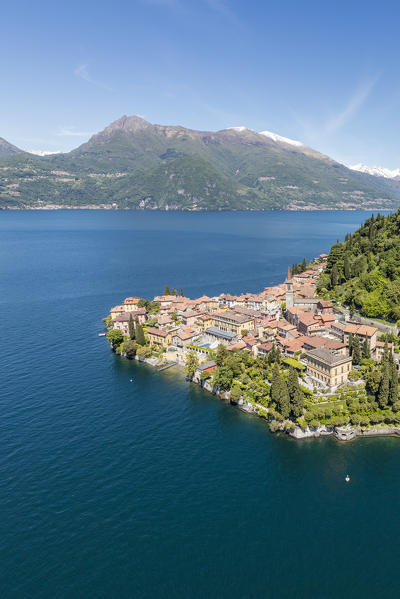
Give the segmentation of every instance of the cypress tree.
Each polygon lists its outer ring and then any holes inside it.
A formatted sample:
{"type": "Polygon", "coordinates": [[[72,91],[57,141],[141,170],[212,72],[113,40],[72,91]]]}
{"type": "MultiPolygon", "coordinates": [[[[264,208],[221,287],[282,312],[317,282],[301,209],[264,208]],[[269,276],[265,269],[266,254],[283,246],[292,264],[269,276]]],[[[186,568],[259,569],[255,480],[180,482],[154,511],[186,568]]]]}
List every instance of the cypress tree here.
{"type": "Polygon", "coordinates": [[[177,296],[178,295],[178,291],[177,293],[176,289],[173,288],[171,291],[171,295],[177,296]]]}
{"type": "Polygon", "coordinates": [[[292,398],[294,394],[295,390],[298,385],[298,378],[297,373],[293,367],[290,367],[289,372],[287,384],[290,399],[291,398],[292,398]]]}
{"type": "Polygon", "coordinates": [[[337,266],[335,263],[332,268],[330,280],[330,283],[332,288],[338,285],[338,271],[337,266]]]}
{"type": "Polygon", "coordinates": [[[290,413],[290,400],[287,385],[283,378],[280,375],[280,389],[279,398],[277,404],[278,411],[281,413],[284,418],[288,418],[290,413]]]}
{"type": "Polygon", "coordinates": [[[183,291],[182,287],[180,290],[180,295],[181,297],[185,297],[183,291]]]}
{"type": "Polygon", "coordinates": [[[289,395],[290,403],[290,411],[294,418],[298,417],[302,414],[304,406],[304,395],[301,389],[298,381],[298,377],[297,373],[295,369],[291,368],[289,372],[288,381],[287,386],[289,395]]]}
{"type": "Polygon", "coordinates": [[[353,335],[351,332],[349,335],[348,341],[349,355],[352,356],[353,352],[353,344],[354,338],[353,340],[353,335]]]}
{"type": "Polygon", "coordinates": [[[353,359],[353,363],[356,365],[360,364],[361,360],[361,354],[360,341],[358,336],[356,335],[353,340],[353,353],[352,355],[353,359]]]}
{"type": "Polygon", "coordinates": [[[168,285],[165,285],[164,290],[163,296],[164,295],[170,295],[170,290],[168,285]]]}
{"type": "Polygon", "coordinates": [[[369,344],[367,338],[365,338],[363,345],[362,352],[362,356],[364,359],[368,359],[371,357],[370,352],[369,344]]]}
{"type": "Polygon", "coordinates": [[[388,404],[389,399],[390,379],[390,372],[389,365],[386,361],[383,365],[382,374],[382,378],[379,387],[377,399],[380,408],[385,408],[388,404]]]}
{"type": "Polygon", "coordinates": [[[143,329],[141,324],[136,319],[136,342],[140,345],[145,345],[145,338],[143,329]]]}
{"type": "Polygon", "coordinates": [[[389,402],[392,406],[396,402],[397,402],[399,394],[398,383],[398,374],[397,370],[396,365],[393,360],[390,364],[390,372],[389,395],[389,402]]]}
{"type": "Polygon", "coordinates": [[[387,339],[386,338],[384,348],[384,352],[382,358],[382,363],[390,362],[389,361],[389,352],[387,339]]]}
{"type": "Polygon", "coordinates": [[[344,277],[346,281],[350,279],[351,274],[350,267],[349,254],[346,252],[344,256],[344,277]]]}
{"type": "Polygon", "coordinates": [[[281,379],[280,375],[279,366],[277,362],[274,363],[274,364],[271,383],[271,398],[273,402],[278,403],[280,395],[281,379]]]}
{"type": "Polygon", "coordinates": [[[132,341],[133,340],[135,339],[135,328],[132,313],[130,313],[128,325],[129,335],[132,341]]]}
{"type": "Polygon", "coordinates": [[[301,416],[303,412],[304,408],[304,394],[300,387],[298,386],[295,391],[292,399],[291,400],[291,411],[294,418],[297,418],[301,416]]]}

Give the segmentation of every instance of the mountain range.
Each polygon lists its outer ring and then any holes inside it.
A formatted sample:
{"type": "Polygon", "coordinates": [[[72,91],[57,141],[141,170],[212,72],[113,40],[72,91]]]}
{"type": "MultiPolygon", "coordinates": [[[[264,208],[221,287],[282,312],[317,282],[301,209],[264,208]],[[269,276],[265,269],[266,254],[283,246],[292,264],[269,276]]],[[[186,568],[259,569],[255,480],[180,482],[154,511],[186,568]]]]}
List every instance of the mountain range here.
{"type": "Polygon", "coordinates": [[[358,164],[350,166],[349,168],[360,172],[369,174],[374,176],[398,180],[400,181],[400,168],[396,169],[390,169],[380,166],[376,166],[370,167],[359,162],[358,164]]]}
{"type": "Polygon", "coordinates": [[[235,127],[215,132],[196,131],[179,126],[156,125],[136,116],[124,116],[90,138],[88,142],[67,153],[38,156],[21,150],[0,138],[0,208],[107,207],[141,209],[208,210],[321,209],[375,209],[394,208],[400,204],[400,181],[353,170],[297,141],[267,131],[257,132],[245,127],[235,127]]]}

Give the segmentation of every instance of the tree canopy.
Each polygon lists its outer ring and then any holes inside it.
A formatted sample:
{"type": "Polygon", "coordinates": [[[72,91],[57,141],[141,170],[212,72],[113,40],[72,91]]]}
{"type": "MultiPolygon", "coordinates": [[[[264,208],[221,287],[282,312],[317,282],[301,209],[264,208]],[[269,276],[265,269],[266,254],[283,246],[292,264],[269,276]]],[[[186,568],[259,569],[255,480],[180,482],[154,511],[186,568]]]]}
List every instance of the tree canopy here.
{"type": "Polygon", "coordinates": [[[386,216],[379,215],[370,217],[355,233],[346,235],[344,243],[338,242],[332,246],[327,261],[327,267],[325,271],[320,277],[318,284],[319,293],[348,305],[351,311],[357,309],[367,316],[372,317],[388,318],[396,321],[400,319],[400,209],[396,213],[386,216]]]}

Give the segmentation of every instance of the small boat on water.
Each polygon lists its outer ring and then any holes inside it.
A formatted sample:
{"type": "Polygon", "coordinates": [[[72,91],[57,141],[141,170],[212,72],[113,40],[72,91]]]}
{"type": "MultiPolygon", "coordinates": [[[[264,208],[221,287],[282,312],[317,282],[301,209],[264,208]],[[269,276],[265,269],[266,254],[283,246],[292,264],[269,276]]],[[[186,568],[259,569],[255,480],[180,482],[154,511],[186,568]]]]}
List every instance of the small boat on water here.
{"type": "Polygon", "coordinates": [[[106,336],[106,333],[99,333],[98,336],[101,337],[106,336]]]}
{"type": "Polygon", "coordinates": [[[345,480],[347,482],[351,481],[350,480],[350,476],[348,475],[346,475],[345,480]]]}

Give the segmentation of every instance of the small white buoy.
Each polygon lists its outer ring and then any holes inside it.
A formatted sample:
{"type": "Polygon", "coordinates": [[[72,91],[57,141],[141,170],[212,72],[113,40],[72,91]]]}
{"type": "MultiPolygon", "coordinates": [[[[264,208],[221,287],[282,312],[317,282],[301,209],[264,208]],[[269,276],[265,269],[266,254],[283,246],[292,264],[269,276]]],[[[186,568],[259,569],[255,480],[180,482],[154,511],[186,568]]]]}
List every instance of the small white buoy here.
{"type": "Polygon", "coordinates": [[[348,475],[346,475],[345,480],[347,482],[351,481],[350,480],[350,476],[348,475]]]}
{"type": "Polygon", "coordinates": [[[130,382],[133,382],[133,379],[130,379],[130,382]]]}

